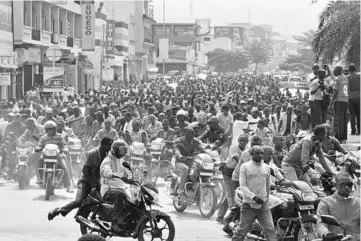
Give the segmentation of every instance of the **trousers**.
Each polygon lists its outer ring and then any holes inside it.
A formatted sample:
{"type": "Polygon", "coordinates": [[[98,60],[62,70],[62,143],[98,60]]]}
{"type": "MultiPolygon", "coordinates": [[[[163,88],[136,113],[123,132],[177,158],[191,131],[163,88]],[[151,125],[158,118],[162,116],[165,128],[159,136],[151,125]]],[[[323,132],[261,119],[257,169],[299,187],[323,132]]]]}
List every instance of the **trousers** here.
{"type": "Polygon", "coordinates": [[[351,128],[351,132],[352,134],[356,134],[356,132],[360,133],[360,99],[349,99],[349,108],[350,116],[351,128]]]}
{"type": "Polygon", "coordinates": [[[90,184],[84,181],[80,181],[79,179],[77,186],[77,188],[75,200],[67,204],[61,208],[61,213],[64,217],[65,216],[74,209],[80,207],[83,201],[87,196],[90,192],[90,184]]]}
{"type": "Polygon", "coordinates": [[[347,140],[347,125],[348,121],[347,114],[348,106],[348,102],[338,101],[336,101],[334,105],[334,127],[335,137],[341,142],[345,140],[347,140]]]}

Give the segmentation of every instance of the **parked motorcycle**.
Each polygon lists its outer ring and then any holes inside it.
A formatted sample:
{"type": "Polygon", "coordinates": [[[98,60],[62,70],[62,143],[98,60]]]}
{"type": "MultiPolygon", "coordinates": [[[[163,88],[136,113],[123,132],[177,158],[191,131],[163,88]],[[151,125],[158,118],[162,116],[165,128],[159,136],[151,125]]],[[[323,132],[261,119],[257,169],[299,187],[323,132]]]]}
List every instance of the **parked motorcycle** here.
{"type": "Polygon", "coordinates": [[[161,138],[156,138],[158,139],[153,140],[150,145],[150,153],[152,156],[151,164],[149,172],[150,174],[150,180],[154,183],[156,183],[159,177],[166,178],[167,172],[169,168],[170,162],[170,160],[161,160],[161,157],[163,153],[167,148],[171,148],[173,146],[173,142],[167,141],[161,138]]]}
{"type": "Polygon", "coordinates": [[[79,138],[75,137],[69,137],[68,142],[69,158],[70,160],[69,171],[71,175],[77,178],[80,178],[82,173],[82,168],[84,164],[82,158],[81,160],[82,150],[82,142],[79,138]]]}
{"type": "MultiPolygon", "coordinates": [[[[92,191],[85,200],[76,215],[76,220],[80,225],[81,233],[85,234],[89,232],[95,232],[104,237],[110,237],[114,236],[121,237],[129,237],[143,241],[147,236],[152,240],[157,240],[174,241],[175,229],[174,224],[169,215],[161,211],[152,209],[152,206],[158,205],[159,197],[159,192],[156,185],[146,180],[141,184],[133,179],[121,178],[125,183],[125,194],[126,198],[125,205],[126,207],[122,217],[123,222],[121,227],[124,231],[121,233],[114,233],[111,229],[111,224],[114,212],[114,208],[113,204],[105,202],[100,195],[96,191],[92,191]],[[167,237],[163,236],[168,233],[167,237]]],[[[129,165],[123,162],[123,166],[130,169],[129,165]]]]}
{"type": "MultiPolygon", "coordinates": [[[[339,234],[336,234],[336,237],[332,240],[339,241],[344,241],[353,240],[353,236],[351,235],[346,235],[345,227],[339,223],[337,219],[335,217],[328,215],[321,215],[321,221],[326,224],[331,225],[337,226],[342,228],[343,229],[343,233],[339,234]]],[[[312,241],[323,241],[324,239],[320,238],[322,239],[315,239],[312,241]]]]}
{"type": "Polygon", "coordinates": [[[145,158],[144,158],[146,150],[144,143],[138,142],[133,142],[130,146],[130,155],[131,167],[133,171],[134,174],[133,178],[138,181],[142,181],[145,177],[147,173],[148,169],[145,163],[145,158]]]}
{"type": "MultiPolygon", "coordinates": [[[[177,193],[180,183],[180,178],[174,170],[172,172],[172,178],[170,190],[173,195],[173,206],[177,212],[184,212],[188,205],[195,203],[199,206],[199,210],[201,214],[204,218],[211,218],[215,212],[217,208],[217,194],[215,189],[216,185],[210,180],[213,175],[213,171],[214,167],[213,161],[210,155],[206,153],[197,154],[195,158],[191,157],[187,158],[186,162],[193,162],[197,166],[197,170],[199,170],[199,173],[191,175],[193,180],[188,176],[188,180],[185,185],[185,192],[186,198],[180,197],[177,193]]],[[[195,172],[194,168],[190,173],[195,172]]]]}
{"type": "Polygon", "coordinates": [[[28,187],[30,183],[31,175],[32,177],[31,171],[29,171],[29,155],[33,154],[33,145],[30,143],[31,144],[17,145],[15,153],[17,154],[17,158],[18,162],[17,167],[18,184],[20,189],[24,189],[28,187]]]}
{"type": "Polygon", "coordinates": [[[38,183],[40,187],[45,189],[45,200],[49,200],[51,195],[54,195],[54,189],[58,188],[61,182],[64,172],[62,169],[58,168],[58,158],[60,151],[56,144],[46,144],[42,152],[44,161],[43,168],[38,168],[37,173],[38,173],[39,181],[38,183]]]}

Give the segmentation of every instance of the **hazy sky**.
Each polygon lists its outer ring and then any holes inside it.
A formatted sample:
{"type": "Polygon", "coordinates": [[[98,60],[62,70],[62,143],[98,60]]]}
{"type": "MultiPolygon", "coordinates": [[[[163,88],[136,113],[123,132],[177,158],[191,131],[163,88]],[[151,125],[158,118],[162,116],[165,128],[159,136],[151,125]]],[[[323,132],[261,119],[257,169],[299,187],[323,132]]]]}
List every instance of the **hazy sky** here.
{"type": "MultiPolygon", "coordinates": [[[[297,35],[303,31],[310,29],[316,29],[318,24],[318,16],[329,0],[318,0],[317,4],[312,4],[312,0],[192,0],[165,0],[166,22],[194,22],[196,18],[211,18],[211,26],[220,25],[228,25],[228,23],[234,23],[239,22],[247,23],[249,18],[251,24],[268,24],[272,26],[274,31],[278,32],[282,35],[287,36],[297,35]]],[[[154,0],[154,7],[155,19],[158,23],[163,21],[163,0],[154,0]]]]}

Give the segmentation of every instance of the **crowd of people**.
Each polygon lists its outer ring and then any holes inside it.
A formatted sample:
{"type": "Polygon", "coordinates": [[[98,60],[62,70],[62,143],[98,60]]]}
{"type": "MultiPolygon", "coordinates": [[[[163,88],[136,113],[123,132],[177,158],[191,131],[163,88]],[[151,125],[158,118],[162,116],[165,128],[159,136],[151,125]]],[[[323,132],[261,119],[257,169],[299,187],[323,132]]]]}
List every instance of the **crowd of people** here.
{"type": "MultiPolygon", "coordinates": [[[[314,65],[306,80],[310,85],[310,92],[303,95],[298,91],[293,97],[288,90],[283,94],[279,88],[279,80],[269,75],[238,73],[221,74],[216,76],[210,75],[204,80],[186,76],[175,77],[169,80],[177,85],[173,89],[165,79],[157,79],[137,84],[123,84],[116,88],[88,91],[82,94],[67,90],[54,96],[39,96],[34,89],[21,101],[14,99],[1,103],[0,133],[3,141],[2,163],[1,170],[11,174],[15,169],[13,152],[18,144],[32,142],[39,152],[46,143],[58,144],[62,152],[68,137],[77,136],[89,150],[81,178],[78,184],[76,200],[65,206],[49,212],[49,220],[60,214],[64,216],[79,205],[86,195],[94,188],[100,190],[103,196],[109,191],[101,188],[104,183],[109,187],[118,185],[113,179],[127,172],[116,162],[127,154],[127,146],[134,142],[142,142],[147,146],[151,141],[159,137],[175,143],[176,168],[182,179],[179,191],[180,197],[184,192],[184,184],[191,166],[187,164],[188,158],[198,149],[202,149],[199,141],[212,143],[220,149],[224,163],[222,171],[227,190],[227,197],[223,202],[218,213],[217,221],[227,224],[226,212],[234,203],[235,190],[239,186],[244,193],[243,212],[248,215],[241,215],[241,225],[232,239],[236,241],[244,239],[254,219],[258,219],[263,226],[265,233],[269,240],[276,240],[271,214],[267,208],[271,163],[276,170],[283,170],[283,174],[278,175],[281,180],[292,181],[301,179],[310,184],[307,173],[310,168],[309,162],[315,154],[325,170],[331,173],[330,162],[335,162],[334,151],[348,153],[341,146],[347,139],[347,127],[350,120],[352,135],[360,134],[360,75],[356,71],[355,65],[350,64],[348,76],[344,75],[343,68],[338,66],[331,72],[328,66],[314,65]]],[[[325,200],[318,213],[336,214],[340,222],[346,222],[344,216],[330,211],[340,205],[336,197],[325,200]]],[[[340,197],[349,197],[348,175],[342,174],[337,177],[338,188],[340,197]]],[[[60,161],[61,167],[65,172],[64,185],[71,193],[70,178],[65,162],[60,161]]],[[[324,224],[319,230],[320,235],[328,238],[332,236],[324,224]]],[[[357,233],[356,225],[347,225],[347,231],[353,234],[357,233]]],[[[40,156],[34,156],[37,167],[42,165],[40,156]]],[[[352,201],[351,206],[359,211],[359,202],[352,201]]],[[[112,224],[116,229],[119,220],[112,224]]]]}

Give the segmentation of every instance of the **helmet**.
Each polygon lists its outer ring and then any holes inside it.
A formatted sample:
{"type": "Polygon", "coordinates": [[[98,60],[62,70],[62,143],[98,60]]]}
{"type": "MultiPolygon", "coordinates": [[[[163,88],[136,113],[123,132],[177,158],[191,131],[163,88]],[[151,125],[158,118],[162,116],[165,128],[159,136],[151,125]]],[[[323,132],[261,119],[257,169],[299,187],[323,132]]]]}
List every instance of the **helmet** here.
{"type": "Polygon", "coordinates": [[[111,153],[114,157],[119,158],[121,158],[127,154],[128,150],[128,146],[126,142],[122,140],[118,140],[114,141],[111,147],[111,153]]]}
{"type": "Polygon", "coordinates": [[[177,117],[180,116],[187,116],[187,112],[183,110],[180,110],[176,113],[177,117]]]}
{"type": "Polygon", "coordinates": [[[45,130],[53,128],[56,128],[57,126],[57,124],[53,121],[47,121],[46,123],[45,121],[44,128],[45,130]]]}
{"type": "Polygon", "coordinates": [[[218,125],[218,118],[215,116],[211,116],[210,118],[209,116],[208,123],[217,123],[218,125]]]}

